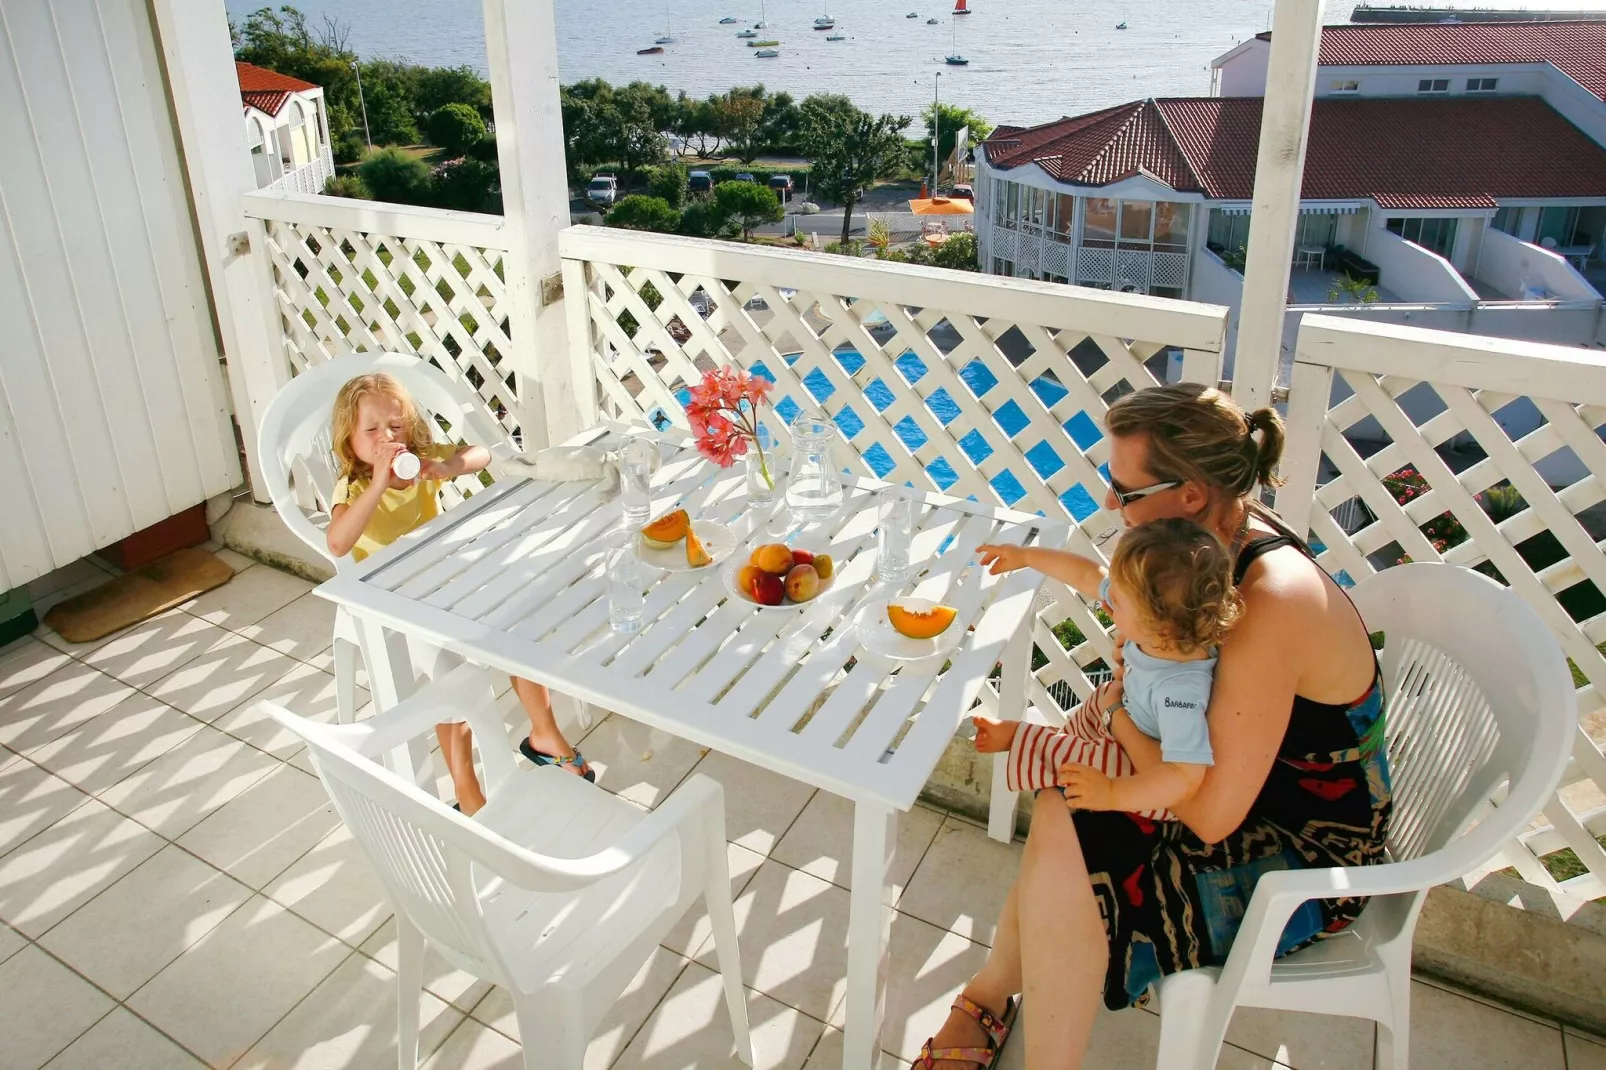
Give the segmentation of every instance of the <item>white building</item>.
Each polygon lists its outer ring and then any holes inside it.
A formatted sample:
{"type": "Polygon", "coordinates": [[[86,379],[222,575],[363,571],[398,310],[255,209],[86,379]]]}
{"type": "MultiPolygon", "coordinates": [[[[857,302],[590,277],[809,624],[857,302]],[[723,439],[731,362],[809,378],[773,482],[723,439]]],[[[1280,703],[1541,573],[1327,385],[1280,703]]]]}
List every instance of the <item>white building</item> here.
{"type": "Polygon", "coordinates": [[[247,137],[258,187],[306,193],[321,193],[327,180],[335,174],[322,87],[244,62],[236,62],[247,137]]]}

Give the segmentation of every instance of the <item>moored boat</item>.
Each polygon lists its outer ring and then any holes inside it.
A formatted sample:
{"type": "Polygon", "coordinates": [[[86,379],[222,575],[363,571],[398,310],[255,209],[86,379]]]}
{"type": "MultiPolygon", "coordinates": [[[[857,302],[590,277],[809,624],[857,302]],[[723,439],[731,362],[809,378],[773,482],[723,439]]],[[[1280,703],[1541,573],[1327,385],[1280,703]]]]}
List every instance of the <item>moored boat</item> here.
{"type": "Polygon", "coordinates": [[[780,54],[778,50],[771,48],[757,50],[755,54],[756,58],[777,58],[780,54]]]}
{"type": "Polygon", "coordinates": [[[660,54],[664,52],[664,47],[656,46],[638,49],[636,55],[647,55],[660,54]]]}

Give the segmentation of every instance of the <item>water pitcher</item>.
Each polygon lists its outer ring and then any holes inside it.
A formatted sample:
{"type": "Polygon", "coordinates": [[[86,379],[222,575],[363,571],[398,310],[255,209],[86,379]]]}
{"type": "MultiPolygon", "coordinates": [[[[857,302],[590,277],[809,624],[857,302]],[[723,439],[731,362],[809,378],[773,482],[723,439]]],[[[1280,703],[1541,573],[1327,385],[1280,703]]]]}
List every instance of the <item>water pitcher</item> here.
{"type": "Polygon", "coordinates": [[[793,458],[785,493],[786,504],[791,513],[805,522],[825,519],[838,511],[843,501],[843,489],[840,474],[833,460],[833,447],[836,437],[836,429],[827,416],[817,409],[801,412],[792,422],[790,428],[793,444],[793,458]]]}

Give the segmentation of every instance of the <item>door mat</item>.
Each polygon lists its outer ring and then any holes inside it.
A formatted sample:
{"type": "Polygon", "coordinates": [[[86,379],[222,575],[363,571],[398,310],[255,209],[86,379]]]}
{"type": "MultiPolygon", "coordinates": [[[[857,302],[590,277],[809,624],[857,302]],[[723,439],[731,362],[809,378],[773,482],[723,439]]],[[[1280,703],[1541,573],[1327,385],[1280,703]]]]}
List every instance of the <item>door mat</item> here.
{"type": "Polygon", "coordinates": [[[159,560],[54,606],[45,616],[45,623],[69,642],[85,642],[95,640],[167,610],[228,581],[233,576],[233,569],[209,552],[189,547],[179,550],[159,560]]]}

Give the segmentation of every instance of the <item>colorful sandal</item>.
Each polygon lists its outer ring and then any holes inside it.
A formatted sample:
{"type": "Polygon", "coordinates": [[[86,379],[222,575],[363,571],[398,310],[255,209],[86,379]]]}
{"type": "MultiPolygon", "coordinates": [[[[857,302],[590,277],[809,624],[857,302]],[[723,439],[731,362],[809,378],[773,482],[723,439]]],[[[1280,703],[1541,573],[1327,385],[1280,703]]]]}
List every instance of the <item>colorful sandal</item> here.
{"type": "Polygon", "coordinates": [[[992,1070],[1010,1032],[1018,1007],[1018,1001],[1012,998],[1008,1001],[1002,1020],[960,993],[953,1002],[952,1008],[974,1019],[987,1034],[988,1048],[953,1048],[933,1049],[934,1038],[928,1038],[910,1070],[934,1070],[936,1061],[968,1061],[976,1064],[978,1070],[992,1070]]]}
{"type": "MultiPolygon", "coordinates": [[[[573,757],[558,757],[537,749],[530,743],[528,737],[520,739],[519,748],[521,754],[538,767],[549,765],[561,767],[567,765],[585,766],[589,764],[581,753],[576,749],[573,757]]],[[[587,769],[583,776],[588,782],[595,783],[596,778],[595,769],[587,769]]]]}

